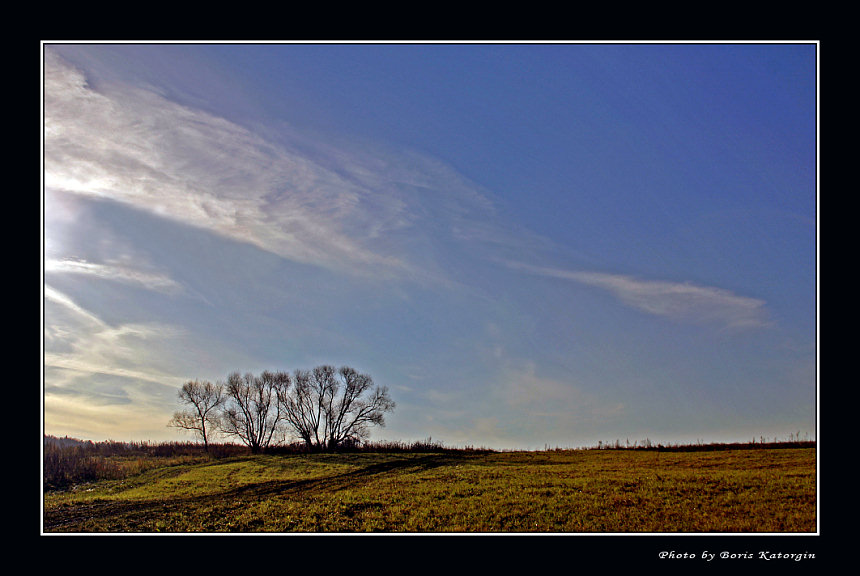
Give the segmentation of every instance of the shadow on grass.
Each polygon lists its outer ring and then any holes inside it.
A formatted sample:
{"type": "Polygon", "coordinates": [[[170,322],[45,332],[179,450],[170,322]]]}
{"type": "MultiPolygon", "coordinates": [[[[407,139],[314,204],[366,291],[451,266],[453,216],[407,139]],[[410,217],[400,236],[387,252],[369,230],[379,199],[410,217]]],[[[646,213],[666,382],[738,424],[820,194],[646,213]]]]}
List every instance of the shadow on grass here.
{"type": "Polygon", "coordinates": [[[43,528],[45,532],[56,532],[135,531],[138,527],[147,525],[159,517],[180,511],[232,502],[253,502],[276,495],[299,496],[311,493],[331,493],[362,485],[371,480],[395,474],[421,472],[440,467],[454,465],[473,459],[475,455],[452,453],[436,453],[412,458],[393,458],[380,462],[364,465],[354,470],[324,477],[299,480],[275,480],[249,484],[210,494],[180,498],[136,501],[109,501],[101,500],[69,505],[63,505],[45,510],[43,528]]]}
{"type": "Polygon", "coordinates": [[[444,466],[454,465],[465,460],[468,456],[440,454],[432,454],[415,458],[392,460],[366,465],[354,470],[330,476],[303,480],[285,481],[270,481],[246,485],[220,493],[218,498],[270,496],[282,494],[300,494],[306,492],[334,492],[355,487],[377,477],[404,472],[421,472],[444,466]]]}

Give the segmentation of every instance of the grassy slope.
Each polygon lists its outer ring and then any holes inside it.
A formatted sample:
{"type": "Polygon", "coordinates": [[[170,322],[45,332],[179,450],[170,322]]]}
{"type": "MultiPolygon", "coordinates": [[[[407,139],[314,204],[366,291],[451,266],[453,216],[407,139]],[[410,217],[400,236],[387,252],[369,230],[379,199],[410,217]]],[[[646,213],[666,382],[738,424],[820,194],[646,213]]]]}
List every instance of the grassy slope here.
{"type": "Polygon", "coordinates": [[[816,527],[815,452],[813,448],[675,452],[604,450],[480,453],[459,452],[421,453],[377,453],[249,456],[151,469],[122,481],[104,481],[46,494],[44,532],[198,532],[249,531],[354,532],[377,531],[404,532],[814,532],[816,527]]]}

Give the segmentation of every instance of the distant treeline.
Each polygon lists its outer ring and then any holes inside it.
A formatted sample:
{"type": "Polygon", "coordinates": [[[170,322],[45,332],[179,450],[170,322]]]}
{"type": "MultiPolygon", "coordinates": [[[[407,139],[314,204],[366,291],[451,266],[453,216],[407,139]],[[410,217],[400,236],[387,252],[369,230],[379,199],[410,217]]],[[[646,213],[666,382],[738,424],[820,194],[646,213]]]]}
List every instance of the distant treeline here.
{"type": "MultiPolygon", "coordinates": [[[[121,442],[112,440],[97,442],[67,437],[45,435],[43,453],[43,484],[46,489],[61,489],[99,480],[119,480],[155,467],[250,455],[250,449],[242,444],[226,443],[210,444],[208,454],[202,444],[191,442],[121,442]]],[[[792,439],[785,441],[755,441],[738,443],[656,444],[648,440],[633,443],[616,441],[585,448],[544,448],[552,451],[583,450],[706,451],[747,449],[812,448],[816,445],[815,441],[792,439]]],[[[339,447],[340,452],[497,452],[489,448],[462,447],[451,448],[429,438],[425,440],[410,442],[388,441],[349,444],[339,447]]],[[[268,448],[267,453],[284,455],[309,453],[308,447],[303,442],[268,448]]]]}
{"type": "Polygon", "coordinates": [[[597,446],[592,446],[585,449],[594,450],[638,450],[687,452],[696,451],[708,451],[752,449],[814,448],[817,444],[812,440],[800,440],[792,437],[788,440],[776,440],[769,441],[762,438],[758,441],[726,443],[692,443],[684,444],[672,443],[668,444],[654,443],[647,439],[642,442],[629,443],[629,441],[624,443],[618,440],[611,443],[599,442],[597,446]]]}

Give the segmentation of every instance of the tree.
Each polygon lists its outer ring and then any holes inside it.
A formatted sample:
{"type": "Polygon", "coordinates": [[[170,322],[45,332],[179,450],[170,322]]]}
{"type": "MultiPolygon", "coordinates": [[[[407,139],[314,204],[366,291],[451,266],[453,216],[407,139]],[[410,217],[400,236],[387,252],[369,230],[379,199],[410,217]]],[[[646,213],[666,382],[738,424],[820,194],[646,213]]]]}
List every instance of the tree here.
{"type": "Polygon", "coordinates": [[[229,375],[226,385],[227,402],[223,411],[222,428],[225,433],[237,437],[255,453],[263,452],[271,445],[282,440],[281,435],[284,431],[283,420],[278,397],[285,394],[291,383],[289,373],[264,371],[258,377],[248,372],[242,377],[237,371],[229,375]]]}
{"type": "Polygon", "coordinates": [[[223,404],[225,398],[223,392],[223,383],[214,384],[208,381],[201,382],[196,380],[186,382],[181,388],[178,395],[181,402],[189,406],[189,410],[179,411],[174,414],[168,425],[197,433],[201,438],[208,453],[210,435],[218,429],[219,422],[217,409],[223,404]]]}
{"type": "Polygon", "coordinates": [[[278,400],[286,421],[293,431],[309,448],[322,447],[325,443],[325,430],[320,426],[324,421],[324,408],[329,405],[334,394],[335,381],[333,368],[329,366],[319,366],[312,371],[300,370],[295,371],[293,388],[283,391],[278,400]]]}
{"type": "Polygon", "coordinates": [[[385,426],[384,415],[396,406],[388,394],[387,388],[375,386],[371,377],[345,366],[337,370],[330,366],[319,366],[311,372],[295,371],[295,385],[290,389],[284,389],[278,398],[284,418],[296,435],[304,441],[309,448],[321,450],[334,450],[345,443],[361,441],[369,437],[371,426],[385,426]]]}
{"type": "Polygon", "coordinates": [[[283,390],[278,398],[278,402],[284,415],[284,419],[293,432],[310,448],[320,444],[320,423],[322,419],[322,406],[330,388],[328,376],[322,368],[317,368],[312,372],[305,370],[296,370],[293,380],[293,385],[291,389],[283,390]]]}

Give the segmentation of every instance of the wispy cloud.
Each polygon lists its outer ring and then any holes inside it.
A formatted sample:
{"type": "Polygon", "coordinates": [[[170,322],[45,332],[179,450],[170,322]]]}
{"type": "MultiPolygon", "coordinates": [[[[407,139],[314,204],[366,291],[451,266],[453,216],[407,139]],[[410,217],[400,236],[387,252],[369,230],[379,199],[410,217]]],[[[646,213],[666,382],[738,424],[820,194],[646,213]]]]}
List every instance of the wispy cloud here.
{"type": "Polygon", "coordinates": [[[756,298],[741,296],[724,289],[697,285],[685,282],[672,282],[656,280],[645,280],[625,275],[563,269],[535,266],[523,263],[509,262],[508,267],[534,274],[568,280],[606,290],[610,292],[626,305],[647,313],[681,322],[718,324],[732,329],[759,328],[769,324],[764,301],[756,298]]]}
{"type": "MultiPolygon", "coordinates": [[[[241,126],[214,115],[178,104],[150,89],[121,85],[92,87],[84,74],[47,49],[45,56],[45,184],[48,189],[89,196],[103,197],[241,241],[294,261],[332,268],[340,271],[378,277],[421,274],[422,265],[416,265],[409,257],[421,235],[409,236],[416,218],[428,218],[415,194],[428,193],[424,186],[433,186],[432,206],[448,210],[455,220],[459,212],[486,208],[486,200],[453,172],[429,160],[401,153],[395,162],[379,155],[340,150],[324,143],[296,146],[272,141],[241,126]]],[[[279,136],[281,141],[291,140],[286,127],[279,136]]]]}
{"type": "Polygon", "coordinates": [[[53,259],[47,258],[44,263],[44,272],[49,273],[64,273],[88,275],[101,279],[115,281],[142,286],[148,289],[164,292],[172,292],[182,289],[178,283],[166,275],[153,272],[144,271],[122,263],[100,264],[72,258],[53,259]]]}
{"type": "Polygon", "coordinates": [[[109,375],[131,380],[145,381],[173,387],[178,379],[167,367],[158,368],[162,349],[168,349],[184,333],[181,329],[160,323],[128,323],[115,326],[109,324],[65,294],[49,286],[44,286],[44,295],[46,302],[45,341],[44,364],[46,368],[57,369],[73,373],[109,375]]]}
{"type": "Polygon", "coordinates": [[[107,325],[95,315],[81,307],[66,295],[58,291],[47,285],[43,287],[43,295],[46,301],[52,302],[59,305],[63,309],[73,312],[77,317],[79,321],[84,318],[88,324],[92,326],[103,327],[107,325]]]}

